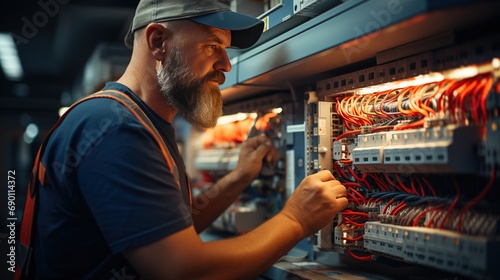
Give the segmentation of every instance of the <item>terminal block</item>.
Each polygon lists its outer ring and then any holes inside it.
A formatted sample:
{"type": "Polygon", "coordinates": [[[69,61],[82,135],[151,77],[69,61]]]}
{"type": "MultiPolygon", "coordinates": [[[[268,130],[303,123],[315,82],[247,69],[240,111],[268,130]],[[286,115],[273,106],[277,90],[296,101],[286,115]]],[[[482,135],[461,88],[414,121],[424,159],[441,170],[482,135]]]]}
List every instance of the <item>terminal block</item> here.
{"type": "MultiPolygon", "coordinates": [[[[481,173],[486,176],[490,176],[490,170],[495,167],[499,169],[500,163],[500,92],[497,91],[500,90],[500,86],[495,87],[497,88],[492,89],[488,95],[486,102],[486,108],[488,112],[489,117],[488,122],[486,125],[486,139],[484,143],[484,156],[485,158],[484,167],[481,173]]],[[[500,177],[500,172],[497,172],[497,176],[500,177]]],[[[498,84],[500,81],[497,79],[496,83],[498,84]]]]}
{"type": "Polygon", "coordinates": [[[481,126],[463,126],[449,125],[444,127],[433,127],[409,130],[383,132],[358,136],[358,145],[353,152],[353,164],[363,172],[424,173],[474,173],[478,172],[477,157],[477,145],[482,141],[481,126]]]}
{"type": "Polygon", "coordinates": [[[338,141],[334,141],[333,144],[333,150],[332,152],[333,156],[333,160],[337,160],[350,159],[352,160],[352,152],[356,146],[356,139],[347,139],[343,138],[345,139],[341,139],[338,141]]]}
{"type": "Polygon", "coordinates": [[[477,279],[498,279],[500,276],[500,269],[496,262],[500,256],[500,238],[496,237],[472,236],[450,231],[418,227],[409,227],[383,224],[379,222],[366,222],[365,226],[364,241],[364,245],[366,249],[407,262],[425,265],[447,271],[459,273],[477,279]]]}
{"type": "Polygon", "coordinates": [[[363,239],[358,240],[364,233],[364,228],[360,227],[356,227],[347,225],[340,225],[334,228],[334,244],[344,247],[347,247],[351,249],[364,249],[363,239]]]}
{"type": "MultiPolygon", "coordinates": [[[[332,118],[332,115],[336,115],[336,113],[332,113],[332,102],[320,101],[313,101],[306,104],[305,116],[306,124],[306,175],[310,175],[322,170],[332,170],[332,133],[334,125],[332,118]]],[[[311,91],[308,95],[312,95],[311,91]]]]}
{"type": "Polygon", "coordinates": [[[359,169],[364,172],[381,172],[386,171],[387,167],[383,165],[383,154],[384,148],[390,145],[390,141],[392,137],[392,132],[380,132],[382,133],[365,134],[358,136],[357,146],[353,150],[353,164],[359,169]]]}

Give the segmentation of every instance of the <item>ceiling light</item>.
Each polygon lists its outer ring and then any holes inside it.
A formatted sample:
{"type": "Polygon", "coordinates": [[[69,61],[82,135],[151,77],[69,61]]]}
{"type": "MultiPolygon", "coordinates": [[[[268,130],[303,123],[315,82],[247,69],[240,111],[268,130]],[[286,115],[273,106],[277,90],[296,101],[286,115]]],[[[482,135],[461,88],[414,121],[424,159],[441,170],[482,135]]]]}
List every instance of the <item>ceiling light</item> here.
{"type": "Polygon", "coordinates": [[[61,117],[69,108],[70,107],[61,107],[58,111],[59,116],[61,117]]]}
{"type": "Polygon", "coordinates": [[[17,50],[13,39],[11,33],[0,33],[0,63],[4,73],[6,77],[10,80],[17,81],[23,79],[23,71],[17,50]]]}
{"type": "Polygon", "coordinates": [[[30,123],[26,128],[24,133],[23,136],[24,141],[28,144],[29,144],[33,143],[34,139],[38,136],[39,132],[39,129],[37,125],[33,123],[30,123]]]}

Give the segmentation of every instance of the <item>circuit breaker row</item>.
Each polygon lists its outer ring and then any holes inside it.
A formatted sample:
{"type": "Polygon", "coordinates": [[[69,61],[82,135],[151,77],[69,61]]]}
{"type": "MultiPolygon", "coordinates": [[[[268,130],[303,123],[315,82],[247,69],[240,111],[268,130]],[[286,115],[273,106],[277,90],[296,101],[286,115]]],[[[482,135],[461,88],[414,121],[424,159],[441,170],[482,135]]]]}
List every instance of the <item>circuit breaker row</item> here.
{"type": "Polygon", "coordinates": [[[420,264],[462,274],[472,277],[483,275],[489,271],[499,271],[495,260],[492,256],[496,255],[500,247],[500,238],[489,238],[477,236],[470,236],[443,230],[414,227],[406,227],[394,225],[383,224],[379,222],[366,222],[363,236],[365,249],[374,251],[412,263],[420,264]]]}
{"type": "Polygon", "coordinates": [[[353,166],[364,172],[401,172],[401,164],[409,165],[413,169],[408,171],[426,173],[475,173],[479,170],[476,161],[475,145],[481,141],[481,128],[477,126],[460,127],[453,125],[442,127],[437,127],[398,131],[383,132],[359,135],[357,139],[357,145],[352,152],[353,166]]]}

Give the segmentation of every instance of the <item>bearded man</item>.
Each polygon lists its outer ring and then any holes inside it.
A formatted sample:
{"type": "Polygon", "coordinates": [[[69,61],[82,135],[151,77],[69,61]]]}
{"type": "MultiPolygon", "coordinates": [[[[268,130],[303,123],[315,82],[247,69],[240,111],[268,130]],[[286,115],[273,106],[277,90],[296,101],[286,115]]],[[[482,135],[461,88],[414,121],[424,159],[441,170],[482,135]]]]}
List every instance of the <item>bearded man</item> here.
{"type": "Polygon", "coordinates": [[[254,44],[262,34],[263,24],[260,20],[233,12],[216,1],[177,1],[141,0],[125,43],[133,47],[131,60],[124,74],[118,81],[108,82],[102,91],[118,91],[129,97],[146,114],[166,145],[176,167],[176,173],[170,169],[154,136],[136,116],[119,102],[108,98],[94,98],[80,103],[71,110],[50,137],[41,156],[47,184],[40,186],[35,221],[34,256],[35,278],[40,279],[252,279],[259,275],[301,240],[326,225],[347,203],[345,188],[326,170],[305,178],[280,212],[260,226],[247,234],[226,240],[203,242],[198,235],[214,221],[257,176],[264,162],[275,163],[278,154],[267,136],[252,137],[242,144],[239,160],[235,169],[215,184],[203,198],[191,196],[184,164],[176,144],[172,122],[176,113],[194,126],[202,128],[213,127],[222,113],[222,97],[219,89],[231,67],[226,51],[228,47],[247,48],[254,44]]]}

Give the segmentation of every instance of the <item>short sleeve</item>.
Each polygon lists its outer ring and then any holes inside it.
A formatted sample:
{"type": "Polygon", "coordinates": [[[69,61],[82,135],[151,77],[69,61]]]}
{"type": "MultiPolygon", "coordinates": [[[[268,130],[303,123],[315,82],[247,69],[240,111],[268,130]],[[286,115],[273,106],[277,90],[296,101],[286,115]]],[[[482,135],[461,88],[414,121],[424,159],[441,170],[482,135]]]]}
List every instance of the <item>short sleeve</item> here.
{"type": "Polygon", "coordinates": [[[79,141],[72,141],[76,148],[83,147],[79,152],[82,156],[81,161],[76,170],[76,178],[80,191],[105,239],[114,254],[153,242],[192,225],[190,214],[177,183],[169,170],[158,145],[148,130],[123,106],[112,100],[89,100],[75,107],[74,116],[82,115],[78,111],[94,112],[91,116],[79,121],[81,127],[79,141]]]}

